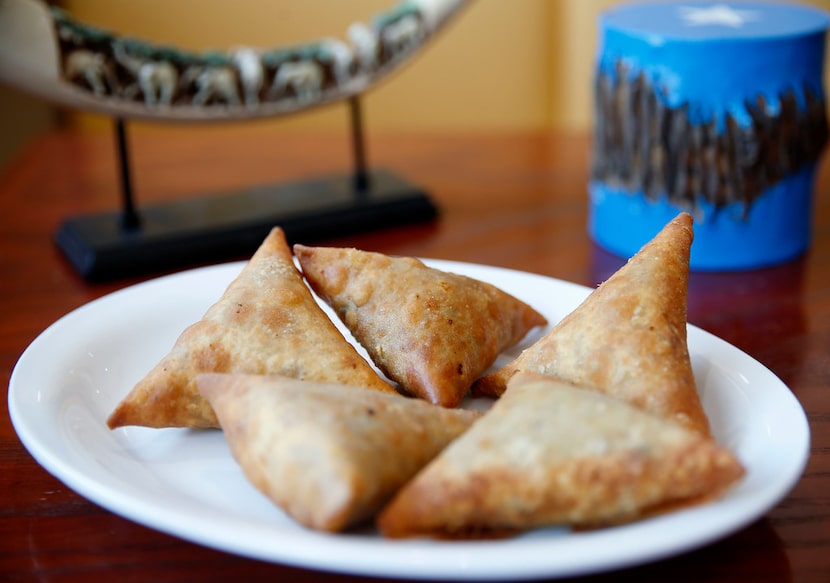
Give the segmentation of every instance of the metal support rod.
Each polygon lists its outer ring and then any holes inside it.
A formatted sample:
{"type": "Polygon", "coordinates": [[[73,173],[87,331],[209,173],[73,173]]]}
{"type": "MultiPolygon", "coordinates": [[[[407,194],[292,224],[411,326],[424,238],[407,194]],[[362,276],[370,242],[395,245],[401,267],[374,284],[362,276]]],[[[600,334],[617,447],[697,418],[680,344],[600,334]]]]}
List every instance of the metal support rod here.
{"type": "Polygon", "coordinates": [[[350,112],[352,131],[352,136],[354,155],[354,186],[356,193],[360,194],[367,193],[369,186],[369,177],[366,162],[365,148],[363,130],[362,115],[359,101],[359,97],[355,95],[349,98],[350,112]]]}
{"type": "Polygon", "coordinates": [[[115,119],[116,136],[119,161],[122,201],[121,227],[126,230],[134,230],[140,227],[141,221],[135,207],[130,170],[130,164],[126,136],[125,126],[123,118],[119,117],[115,119]]]}

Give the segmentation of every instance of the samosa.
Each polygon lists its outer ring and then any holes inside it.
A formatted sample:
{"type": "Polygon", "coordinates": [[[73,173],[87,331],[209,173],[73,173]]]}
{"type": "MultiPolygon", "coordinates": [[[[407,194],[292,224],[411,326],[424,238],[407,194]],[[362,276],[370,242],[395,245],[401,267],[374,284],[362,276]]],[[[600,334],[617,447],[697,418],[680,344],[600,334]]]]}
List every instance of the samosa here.
{"type": "Polygon", "coordinates": [[[486,414],[416,475],[381,512],[376,523],[387,537],[427,536],[441,538],[467,538],[509,533],[555,525],[589,528],[625,523],[658,513],[716,499],[741,478],[745,470],[737,458],[709,437],[662,418],[599,391],[572,385],[551,377],[521,371],[511,378],[508,389],[486,414]]]}
{"type": "Polygon", "coordinates": [[[108,422],[110,428],[131,425],[154,427],[218,427],[218,421],[210,406],[197,390],[195,378],[199,372],[233,372],[282,374],[288,376],[352,384],[391,393],[396,392],[349,343],[317,303],[296,267],[282,229],[276,227],[269,234],[235,280],[231,282],[217,302],[208,309],[203,318],[183,331],[168,354],[137,384],[110,415],[108,422]]]}
{"type": "Polygon", "coordinates": [[[622,267],[588,296],[581,304],[514,360],[498,370],[480,377],[472,388],[477,395],[498,396],[503,393],[511,376],[521,370],[553,376],[577,384],[593,387],[707,435],[710,430],[697,390],[687,345],[687,302],[690,250],[693,239],[692,216],[683,212],[673,220],[622,267]]]}
{"type": "Polygon", "coordinates": [[[298,522],[312,529],[335,532],[370,520],[393,494],[452,440],[465,431],[480,414],[471,410],[442,408],[420,400],[342,385],[307,381],[275,376],[204,374],[197,378],[198,388],[213,406],[234,457],[251,483],[298,522]]]}
{"type": "Polygon", "coordinates": [[[430,267],[416,258],[398,257],[354,249],[298,246],[294,245],[294,252],[312,289],[332,307],[355,338],[366,350],[375,364],[406,393],[445,407],[458,407],[475,379],[490,366],[502,351],[518,342],[534,327],[546,324],[545,317],[527,304],[489,283],[430,267]]]}

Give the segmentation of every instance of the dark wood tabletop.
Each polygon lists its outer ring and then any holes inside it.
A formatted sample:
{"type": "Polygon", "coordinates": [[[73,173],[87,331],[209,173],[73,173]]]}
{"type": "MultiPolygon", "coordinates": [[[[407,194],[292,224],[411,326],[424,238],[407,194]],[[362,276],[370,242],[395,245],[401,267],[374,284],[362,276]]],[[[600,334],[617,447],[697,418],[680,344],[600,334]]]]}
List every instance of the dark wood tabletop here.
{"type": "MultiPolygon", "coordinates": [[[[804,474],[793,490],[761,519],[715,543],[672,558],[618,572],[594,575],[579,581],[830,581],[830,234],[830,164],[823,163],[817,185],[814,241],[808,255],[782,266],[739,273],[692,273],[689,292],[689,321],[745,351],[780,377],[804,406],[811,428],[811,455],[804,474]]],[[[595,286],[625,261],[594,246],[586,232],[589,136],[552,134],[385,136],[369,134],[367,154],[370,164],[389,168],[423,187],[441,211],[437,220],[331,238],[320,232],[319,241],[393,254],[456,260],[514,268],[595,286]]],[[[204,581],[232,577],[236,580],[353,581],[355,577],[261,562],[206,548],[140,525],[116,515],[79,496],[37,464],[20,442],[9,418],[7,400],[2,400],[0,420],[0,581],[204,581]]],[[[0,367],[6,387],[22,350],[56,319],[91,300],[160,273],[139,274],[96,283],[86,282],[68,263],[52,241],[57,227],[69,215],[116,209],[120,193],[113,136],[62,131],[34,140],[0,176],[0,367]]],[[[145,128],[130,134],[134,187],[138,204],[199,197],[236,188],[296,180],[325,173],[350,171],[352,158],[348,133],[327,135],[290,134],[272,126],[245,125],[213,127],[178,126],[145,128]]]]}

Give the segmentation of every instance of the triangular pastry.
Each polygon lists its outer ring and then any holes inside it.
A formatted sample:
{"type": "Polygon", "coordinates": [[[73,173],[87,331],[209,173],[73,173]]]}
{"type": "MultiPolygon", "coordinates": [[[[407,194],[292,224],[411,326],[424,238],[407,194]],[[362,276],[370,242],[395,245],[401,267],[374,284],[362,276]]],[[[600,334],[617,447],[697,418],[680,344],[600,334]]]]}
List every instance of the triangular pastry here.
{"type": "Polygon", "coordinates": [[[554,376],[573,383],[596,388],[705,434],[709,434],[709,425],[697,392],[687,344],[687,301],[690,248],[693,240],[692,217],[687,213],[682,213],[672,221],[621,268],[589,295],[581,304],[514,360],[500,369],[478,379],[472,390],[479,395],[498,396],[504,391],[510,377],[520,370],[554,376]]]}
{"type": "Polygon", "coordinates": [[[388,392],[396,392],[348,342],[316,302],[296,267],[282,229],[274,228],[238,276],[200,320],[183,331],[168,354],[137,384],[110,415],[108,422],[110,428],[131,425],[154,427],[218,427],[218,422],[210,406],[197,391],[195,377],[198,372],[228,372],[267,373],[359,385],[388,392]]]}
{"type": "Polygon", "coordinates": [[[380,369],[407,393],[446,407],[457,407],[467,393],[474,379],[490,366],[502,351],[520,341],[531,328],[547,323],[545,318],[530,306],[492,285],[472,278],[435,269],[414,258],[398,257],[353,249],[317,247],[294,245],[294,252],[312,289],[330,305],[380,369]]]}
{"type": "Polygon", "coordinates": [[[619,524],[717,498],[745,473],[740,461],[710,438],[593,389],[576,387],[551,377],[521,372],[511,379],[509,389],[478,422],[452,443],[405,486],[382,511],[376,521],[383,535],[390,537],[430,536],[440,538],[459,538],[520,531],[546,526],[561,525],[589,528],[619,524]]]}
{"type": "Polygon", "coordinates": [[[353,387],[271,376],[205,374],[198,377],[198,388],[214,407],[234,457],[251,483],[298,522],[313,529],[335,532],[371,519],[393,494],[452,440],[465,431],[480,414],[470,410],[442,408],[420,400],[353,387]]]}

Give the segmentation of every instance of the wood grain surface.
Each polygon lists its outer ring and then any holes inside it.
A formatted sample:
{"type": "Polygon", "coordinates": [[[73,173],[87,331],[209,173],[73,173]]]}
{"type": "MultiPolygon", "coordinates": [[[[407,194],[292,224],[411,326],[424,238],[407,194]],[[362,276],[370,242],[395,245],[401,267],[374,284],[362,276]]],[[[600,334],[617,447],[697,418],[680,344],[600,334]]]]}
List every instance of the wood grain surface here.
{"type": "MultiPolygon", "coordinates": [[[[693,273],[690,281],[689,321],[746,351],[780,377],[804,405],[811,427],[811,456],[804,475],[789,495],[757,522],[705,548],[648,565],[586,578],[579,581],[830,581],[830,229],[830,166],[823,162],[816,190],[814,245],[806,256],[783,266],[740,273],[693,273]]],[[[387,253],[480,263],[529,271],[588,285],[597,285],[625,261],[598,249],[585,233],[590,140],[588,135],[526,134],[500,135],[368,136],[369,162],[392,169],[424,187],[441,209],[437,221],[331,239],[320,233],[320,241],[387,253]]],[[[144,527],[113,514],[80,497],[40,467],[21,445],[9,420],[7,400],[2,400],[0,420],[0,581],[200,581],[217,580],[356,581],[360,578],[270,564],[208,549],[144,527]]],[[[92,284],[80,279],[53,243],[54,231],[68,215],[115,209],[118,203],[118,179],[112,136],[55,132],[32,142],[0,176],[0,371],[6,387],[17,358],[44,328],[66,313],[95,298],[157,274],[92,284]]],[[[138,205],[302,178],[321,173],[348,171],[351,163],[348,135],[285,135],[244,125],[231,127],[160,127],[137,132],[130,139],[138,205]]]]}

